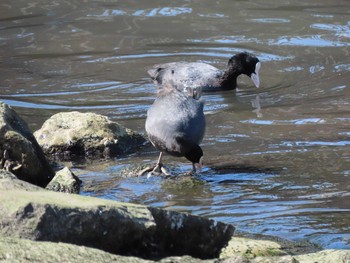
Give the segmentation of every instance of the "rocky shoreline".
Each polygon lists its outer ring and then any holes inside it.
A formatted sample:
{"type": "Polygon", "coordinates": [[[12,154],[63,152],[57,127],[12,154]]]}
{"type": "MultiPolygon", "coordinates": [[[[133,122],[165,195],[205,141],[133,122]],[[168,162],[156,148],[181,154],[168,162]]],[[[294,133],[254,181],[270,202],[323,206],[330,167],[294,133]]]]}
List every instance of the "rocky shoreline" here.
{"type": "Polygon", "coordinates": [[[80,156],[92,158],[109,157],[132,153],[148,142],[143,136],[97,114],[73,112],[56,114],[46,122],[40,130],[32,134],[27,125],[8,104],[0,103],[0,166],[0,262],[191,262],[332,262],[350,262],[350,250],[324,250],[307,243],[297,243],[270,237],[236,234],[234,226],[201,217],[150,207],[78,195],[81,180],[67,168],[55,172],[45,155],[52,154],[64,159],[80,156]]]}

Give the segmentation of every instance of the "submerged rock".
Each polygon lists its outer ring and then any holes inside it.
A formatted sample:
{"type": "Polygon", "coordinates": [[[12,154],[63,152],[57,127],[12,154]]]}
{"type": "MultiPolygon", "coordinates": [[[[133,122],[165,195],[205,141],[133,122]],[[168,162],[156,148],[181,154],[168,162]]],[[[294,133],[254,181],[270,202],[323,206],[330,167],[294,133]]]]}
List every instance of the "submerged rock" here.
{"type": "Polygon", "coordinates": [[[47,120],[39,130],[33,133],[46,154],[56,154],[60,157],[74,156],[103,157],[109,157],[131,153],[146,142],[145,138],[141,135],[115,122],[109,120],[107,117],[93,113],[82,113],[76,112],[71,112],[57,113],[47,120]]]}
{"type": "Polygon", "coordinates": [[[135,164],[127,165],[122,169],[120,170],[118,174],[119,176],[128,178],[129,177],[138,177],[144,175],[145,172],[143,172],[152,168],[152,164],[145,163],[141,163],[139,164],[135,164]]]}
{"type": "Polygon", "coordinates": [[[11,107],[4,103],[0,102],[0,168],[4,169],[13,173],[19,178],[23,180],[43,187],[46,186],[53,176],[54,174],[42,150],[27,125],[17,114],[11,107]]]}
{"type": "Polygon", "coordinates": [[[47,191],[48,190],[59,192],[72,193],[78,194],[80,190],[80,188],[81,180],[67,167],[66,167],[56,172],[55,176],[46,187],[47,191]]]}
{"type": "Polygon", "coordinates": [[[116,173],[117,176],[128,178],[144,176],[148,177],[148,178],[153,176],[158,177],[165,179],[164,184],[168,189],[172,188],[176,188],[178,190],[195,187],[195,186],[204,184],[204,182],[198,178],[197,174],[191,172],[187,172],[179,171],[178,167],[173,165],[164,166],[169,174],[159,173],[151,173],[155,165],[155,162],[145,162],[141,163],[126,165],[116,173]]]}

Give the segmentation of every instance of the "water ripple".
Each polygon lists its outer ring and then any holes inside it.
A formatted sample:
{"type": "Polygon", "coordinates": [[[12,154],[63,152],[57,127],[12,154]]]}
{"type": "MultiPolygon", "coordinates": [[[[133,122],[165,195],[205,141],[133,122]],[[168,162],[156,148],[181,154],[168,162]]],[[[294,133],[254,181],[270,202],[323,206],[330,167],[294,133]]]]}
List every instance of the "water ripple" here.
{"type": "Polygon", "coordinates": [[[192,13],[192,8],[180,7],[163,7],[159,8],[147,9],[142,9],[129,11],[118,9],[108,9],[104,10],[102,14],[89,14],[86,16],[91,17],[103,17],[124,16],[149,17],[159,17],[164,16],[168,17],[179,16],[177,15],[192,13]]]}
{"type": "Polygon", "coordinates": [[[280,37],[276,40],[270,40],[269,43],[271,45],[299,46],[304,47],[304,46],[321,47],[343,47],[350,46],[350,42],[344,42],[336,40],[326,39],[319,35],[312,35],[308,36],[300,36],[292,37],[284,36],[280,37]]]}
{"type": "Polygon", "coordinates": [[[243,120],[239,122],[244,123],[246,123],[262,125],[288,125],[292,124],[296,125],[315,124],[315,123],[319,124],[323,124],[327,122],[323,119],[319,118],[305,118],[305,119],[285,120],[267,120],[257,119],[243,120]]]}
{"type": "Polygon", "coordinates": [[[254,19],[249,19],[249,21],[251,21],[259,23],[287,23],[291,22],[291,20],[286,18],[256,18],[254,19]]]}
{"type": "Polygon", "coordinates": [[[346,37],[350,38],[350,24],[346,25],[328,24],[316,23],[309,26],[312,28],[335,32],[337,36],[342,37],[346,37]]]}

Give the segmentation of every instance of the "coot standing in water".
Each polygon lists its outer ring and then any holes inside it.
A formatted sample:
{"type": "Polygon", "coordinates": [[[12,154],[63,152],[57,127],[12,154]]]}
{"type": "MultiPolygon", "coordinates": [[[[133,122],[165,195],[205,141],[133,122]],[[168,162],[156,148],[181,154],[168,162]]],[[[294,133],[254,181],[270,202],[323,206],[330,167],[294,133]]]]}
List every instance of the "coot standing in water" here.
{"type": "Polygon", "coordinates": [[[158,91],[157,98],[147,112],[147,116],[145,124],[145,128],[150,141],[156,149],[160,151],[159,158],[156,167],[151,171],[155,172],[160,170],[164,172],[161,161],[163,152],[171,155],[179,157],[183,156],[192,162],[193,170],[191,171],[196,172],[196,163],[201,170],[203,151],[199,145],[204,137],[205,129],[205,119],[203,110],[204,102],[197,97],[198,92],[193,88],[189,94],[180,91],[172,85],[164,87],[158,91]]]}
{"type": "Polygon", "coordinates": [[[176,87],[183,87],[185,90],[189,87],[201,87],[204,92],[236,89],[237,83],[237,77],[242,74],[244,74],[251,78],[256,87],[259,87],[260,83],[259,76],[259,72],[261,64],[257,57],[247,52],[243,52],[230,57],[226,70],[221,70],[208,64],[199,62],[176,62],[154,65],[148,72],[155,84],[160,88],[165,85],[167,86],[172,85],[176,87]]]}

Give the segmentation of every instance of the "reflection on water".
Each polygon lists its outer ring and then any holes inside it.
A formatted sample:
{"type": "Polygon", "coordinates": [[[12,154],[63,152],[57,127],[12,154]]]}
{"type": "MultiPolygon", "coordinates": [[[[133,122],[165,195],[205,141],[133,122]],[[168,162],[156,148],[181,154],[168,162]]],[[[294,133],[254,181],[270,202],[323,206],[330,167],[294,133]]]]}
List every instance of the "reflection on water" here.
{"type": "Polygon", "coordinates": [[[291,46],[320,47],[325,47],[334,46],[338,47],[345,46],[349,46],[349,42],[334,41],[332,40],[323,39],[321,36],[313,35],[314,36],[298,37],[281,37],[276,40],[271,40],[268,45],[284,45],[291,46]]]}
{"type": "MultiPolygon", "coordinates": [[[[130,16],[147,17],[168,16],[176,16],[181,14],[192,13],[192,8],[178,7],[161,7],[163,8],[158,8],[139,10],[129,10],[127,11],[115,9],[108,9],[104,11],[101,15],[96,15],[97,17],[102,16],[100,17],[117,16],[125,16],[129,15],[130,16]]],[[[92,15],[87,15],[90,16],[94,16],[92,15]]]]}
{"type": "MultiPolygon", "coordinates": [[[[196,179],[190,180],[183,176],[168,179],[156,177],[146,178],[121,178],[115,175],[127,164],[156,161],[157,151],[150,149],[124,159],[93,163],[76,170],[84,181],[84,194],[189,212],[235,224],[238,229],[259,233],[276,235],[295,240],[307,238],[327,248],[350,248],[350,200],[349,187],[350,165],[350,105],[349,100],[350,66],[349,59],[350,37],[349,4],[346,0],[326,1],[227,1],[186,1],[178,0],[166,3],[160,0],[122,2],[18,0],[0,4],[0,99],[13,106],[35,131],[50,116],[60,111],[91,111],[106,115],[143,134],[146,111],[155,98],[155,89],[146,72],[153,64],[182,60],[207,62],[221,68],[226,66],[228,58],[238,52],[247,51],[256,54],[262,62],[261,87],[257,90],[246,76],[239,76],[237,90],[204,95],[207,130],[203,145],[206,167],[196,179]]],[[[177,173],[188,171],[191,167],[185,160],[167,157],[166,162],[177,173]]]]}

